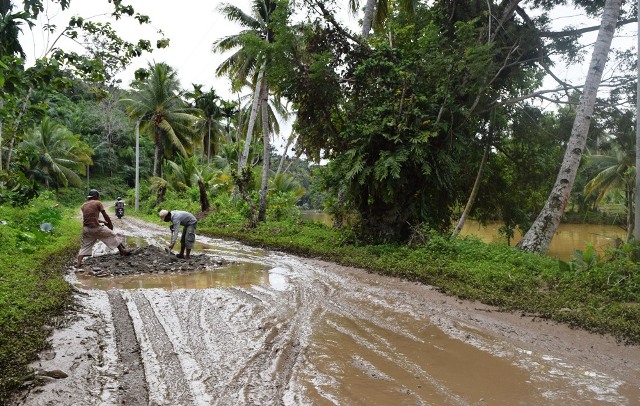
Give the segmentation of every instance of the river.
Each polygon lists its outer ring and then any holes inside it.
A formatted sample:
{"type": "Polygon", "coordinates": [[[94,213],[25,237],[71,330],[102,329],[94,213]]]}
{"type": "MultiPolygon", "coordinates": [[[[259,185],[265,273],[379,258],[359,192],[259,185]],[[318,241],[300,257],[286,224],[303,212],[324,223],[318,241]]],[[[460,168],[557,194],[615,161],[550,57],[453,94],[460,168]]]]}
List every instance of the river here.
{"type": "MultiPolygon", "coordinates": [[[[593,244],[600,253],[604,253],[606,249],[613,246],[617,238],[624,240],[627,232],[620,226],[587,224],[560,224],[547,253],[549,256],[563,260],[571,260],[575,250],[584,250],[587,244],[593,244]]],[[[506,238],[498,232],[503,223],[497,222],[482,225],[474,220],[467,220],[461,232],[461,236],[475,236],[488,243],[507,243],[506,238]]],[[[330,226],[332,219],[329,214],[316,211],[304,211],[303,218],[321,222],[330,226]]],[[[511,245],[517,244],[523,236],[517,232],[511,241],[511,245]]]]}

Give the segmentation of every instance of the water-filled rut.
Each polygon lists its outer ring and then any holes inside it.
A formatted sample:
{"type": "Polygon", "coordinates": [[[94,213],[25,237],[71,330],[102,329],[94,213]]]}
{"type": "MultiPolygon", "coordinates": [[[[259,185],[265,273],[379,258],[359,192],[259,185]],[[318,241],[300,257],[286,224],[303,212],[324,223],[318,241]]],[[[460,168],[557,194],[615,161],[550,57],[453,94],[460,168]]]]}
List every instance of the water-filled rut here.
{"type": "MultiPolygon", "coordinates": [[[[51,341],[56,356],[41,359],[33,365],[44,370],[62,369],[69,377],[48,380],[46,384],[26,392],[19,405],[72,404],[95,405],[137,404],[168,405],[513,405],[552,404],[562,405],[603,404],[631,405],[640,403],[640,348],[620,345],[609,339],[522,315],[500,312],[491,307],[444,296],[431,287],[381,276],[327,262],[250,248],[238,243],[199,236],[196,255],[224,257],[226,264],[205,269],[165,271],[160,274],[105,277],[99,283],[92,277],[69,270],[69,280],[78,286],[80,309],[68,326],[55,332],[51,341]],[[188,275],[199,282],[187,284],[175,280],[188,275]],[[144,278],[156,278],[154,283],[145,285],[144,278]]],[[[127,243],[147,247],[167,245],[168,229],[127,217],[114,224],[129,237],[127,243]]]]}

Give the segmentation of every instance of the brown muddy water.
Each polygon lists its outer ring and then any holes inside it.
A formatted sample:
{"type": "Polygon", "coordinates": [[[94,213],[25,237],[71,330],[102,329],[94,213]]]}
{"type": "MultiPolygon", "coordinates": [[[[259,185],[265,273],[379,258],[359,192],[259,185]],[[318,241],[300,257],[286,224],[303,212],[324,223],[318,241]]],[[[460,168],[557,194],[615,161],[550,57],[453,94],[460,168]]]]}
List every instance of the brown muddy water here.
{"type": "MultiPolygon", "coordinates": [[[[558,229],[551,242],[547,255],[558,259],[567,260],[571,259],[575,250],[584,250],[587,244],[591,244],[602,254],[606,248],[613,247],[617,239],[625,240],[627,231],[618,226],[583,224],[560,224],[558,229]]],[[[483,225],[474,220],[467,220],[460,234],[464,236],[475,236],[488,243],[507,243],[506,238],[500,234],[499,229],[503,223],[491,223],[483,225]]],[[[302,217],[328,225],[332,224],[330,215],[322,212],[312,211],[304,211],[302,217]]],[[[522,234],[517,232],[509,244],[513,246],[521,240],[522,234]]]]}
{"type": "Polygon", "coordinates": [[[158,288],[171,290],[176,289],[188,289],[223,288],[237,286],[248,288],[255,285],[269,285],[269,274],[265,266],[259,264],[245,263],[233,263],[216,270],[157,274],[146,274],[106,277],[97,277],[79,274],[78,279],[81,285],[88,289],[99,289],[103,290],[118,289],[147,289],[158,288]]]}
{"type": "MultiPolygon", "coordinates": [[[[526,315],[501,312],[489,306],[448,297],[429,286],[377,275],[327,262],[256,249],[234,242],[198,236],[197,255],[222,255],[230,264],[208,271],[97,278],[70,271],[68,279],[82,290],[79,299],[82,311],[77,323],[55,333],[51,343],[57,358],[39,360],[36,367],[45,370],[59,369],[70,375],[27,393],[19,405],[77,404],[82,405],[146,404],[151,405],[589,405],[640,405],[640,348],[620,345],[609,337],[598,336],[526,315]]],[[[166,246],[167,230],[127,217],[117,226],[141,246],[166,246]]],[[[97,247],[95,255],[105,254],[97,247]]]]}
{"type": "MultiPolygon", "coordinates": [[[[626,239],[626,231],[618,226],[583,224],[560,224],[551,242],[547,255],[556,258],[564,260],[568,260],[573,257],[575,250],[584,250],[587,244],[591,244],[602,254],[605,249],[615,246],[616,239],[622,240],[626,239]]],[[[503,225],[500,223],[492,223],[483,226],[476,221],[467,221],[460,234],[465,235],[475,236],[486,242],[494,242],[507,243],[506,239],[499,232],[499,228],[503,225]]],[[[512,246],[518,243],[522,237],[521,233],[516,233],[513,240],[510,242],[512,246]]]]}

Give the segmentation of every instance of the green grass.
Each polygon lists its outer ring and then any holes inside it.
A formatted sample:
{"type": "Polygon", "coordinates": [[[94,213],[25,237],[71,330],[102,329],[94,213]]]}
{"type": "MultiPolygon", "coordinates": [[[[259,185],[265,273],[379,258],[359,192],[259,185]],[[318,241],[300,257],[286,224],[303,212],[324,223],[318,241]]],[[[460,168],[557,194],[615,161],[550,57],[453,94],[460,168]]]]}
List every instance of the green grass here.
{"type": "Polygon", "coordinates": [[[351,266],[361,267],[374,272],[407,279],[435,286],[444,293],[497,306],[505,310],[516,310],[529,314],[558,321],[596,333],[610,334],[625,343],[640,344],[640,266],[621,251],[589,268],[578,264],[569,270],[552,258],[528,253],[504,245],[484,243],[472,237],[451,240],[447,237],[433,236],[419,246],[391,245],[362,246],[352,243],[340,233],[321,224],[304,222],[268,222],[251,231],[237,224],[226,224],[208,218],[199,225],[199,233],[237,239],[251,245],[280,250],[304,256],[318,257],[351,266]]]}
{"type": "Polygon", "coordinates": [[[63,271],[79,247],[80,223],[72,220],[63,220],[63,211],[52,201],[45,198],[34,201],[29,207],[19,208],[0,206],[0,220],[7,223],[0,226],[0,250],[3,254],[0,258],[0,404],[7,402],[9,394],[32,374],[27,364],[34,359],[38,352],[46,347],[50,330],[47,326],[54,327],[57,322],[71,303],[71,287],[63,278],[63,271]],[[55,224],[52,232],[46,233],[39,232],[39,224],[45,220],[55,224]]]}

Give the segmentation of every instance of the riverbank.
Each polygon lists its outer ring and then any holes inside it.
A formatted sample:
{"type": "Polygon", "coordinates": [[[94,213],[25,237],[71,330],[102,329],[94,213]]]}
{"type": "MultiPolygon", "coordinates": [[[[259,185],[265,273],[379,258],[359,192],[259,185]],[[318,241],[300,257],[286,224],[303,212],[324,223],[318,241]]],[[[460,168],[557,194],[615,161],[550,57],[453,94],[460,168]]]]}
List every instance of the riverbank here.
{"type": "Polygon", "coordinates": [[[475,300],[507,310],[517,310],[527,315],[557,321],[595,333],[608,334],[625,343],[640,344],[640,268],[630,257],[631,253],[620,250],[605,259],[588,258],[576,259],[569,263],[563,263],[551,258],[527,253],[508,246],[484,243],[476,238],[469,237],[452,240],[442,236],[425,236],[425,240],[413,245],[385,245],[365,246],[352,243],[339,233],[320,223],[296,222],[264,223],[254,230],[245,229],[239,224],[216,223],[212,216],[199,225],[199,232],[213,236],[237,239],[247,244],[335,262],[348,266],[360,267],[374,272],[432,285],[445,293],[462,299],[475,300]]]}
{"type": "Polygon", "coordinates": [[[34,359],[38,352],[46,348],[51,331],[64,321],[64,313],[72,304],[72,287],[63,279],[63,273],[79,248],[80,223],[76,221],[63,219],[64,215],[55,202],[44,197],[34,201],[28,207],[18,208],[0,206],[0,251],[4,253],[0,258],[0,405],[4,405],[10,393],[32,377],[33,373],[28,367],[28,363],[34,359]],[[44,232],[39,229],[41,223],[49,223],[54,227],[49,231],[44,232]]]}

